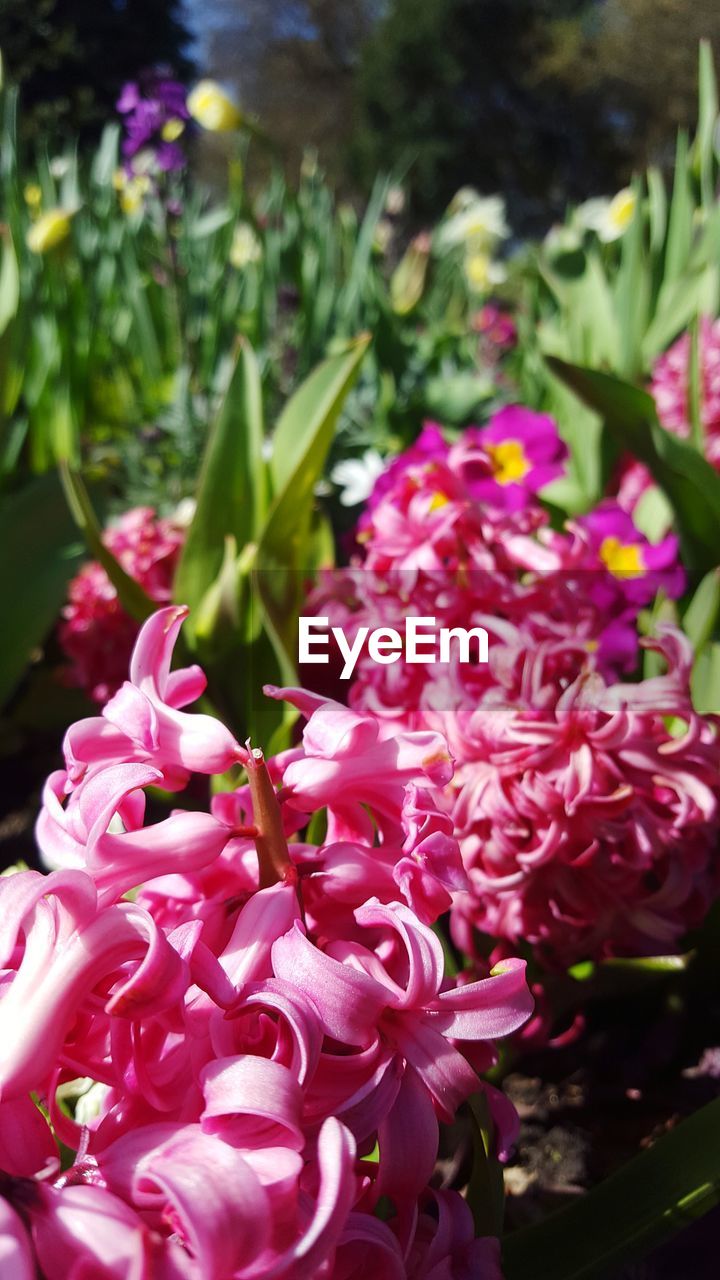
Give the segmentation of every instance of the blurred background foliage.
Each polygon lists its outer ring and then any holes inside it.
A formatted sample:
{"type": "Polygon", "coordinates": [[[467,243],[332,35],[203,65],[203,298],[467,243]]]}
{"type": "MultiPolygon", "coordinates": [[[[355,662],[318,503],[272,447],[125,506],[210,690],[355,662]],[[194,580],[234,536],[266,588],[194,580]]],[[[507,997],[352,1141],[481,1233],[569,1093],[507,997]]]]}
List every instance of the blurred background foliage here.
{"type": "MultiPolygon", "coordinates": [[[[720,7],[710,0],[276,0],[4,0],[0,7],[0,41],[12,79],[22,86],[24,132],[35,140],[73,130],[88,136],[108,118],[120,86],[144,65],[170,64],[183,79],[194,67],[232,85],[274,138],[292,172],[308,144],[316,147],[324,169],[347,190],[365,194],[378,168],[407,168],[413,213],[420,219],[439,212],[457,187],[467,182],[505,194],[516,231],[535,232],[561,214],[567,201],[620,187],[632,171],[649,163],[671,164],[668,140],[694,117],[696,49],[701,36],[720,42],[720,7]]],[[[217,139],[205,139],[196,161],[204,175],[221,174],[216,158],[224,152],[217,139]]]]}

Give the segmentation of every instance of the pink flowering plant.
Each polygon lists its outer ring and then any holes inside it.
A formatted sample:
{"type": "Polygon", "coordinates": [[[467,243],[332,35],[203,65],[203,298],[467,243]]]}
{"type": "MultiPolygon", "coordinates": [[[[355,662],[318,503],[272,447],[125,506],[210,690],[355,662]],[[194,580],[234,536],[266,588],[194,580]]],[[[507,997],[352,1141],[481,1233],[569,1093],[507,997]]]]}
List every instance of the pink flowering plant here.
{"type": "Polygon", "coordinates": [[[398,729],[442,732],[457,765],[452,779],[433,790],[459,838],[467,884],[451,894],[452,935],[460,951],[481,961],[487,937],[504,947],[529,943],[543,966],[561,967],[609,956],[650,955],[677,949],[687,930],[701,921],[718,891],[720,747],[714,718],[697,714],[691,695],[692,646],[679,630],[668,625],[643,640],[639,619],[660,590],[669,601],[684,593],[685,579],[676,536],[669,534],[652,544],[613,499],[555,529],[538,496],[562,470],[565,450],[551,419],[513,405],[450,445],[436,426],[428,426],[417,443],[380,478],[359,523],[355,564],[317,589],[313,607],[356,636],[361,626],[391,625],[402,630],[407,613],[434,618],[450,628],[480,622],[490,633],[489,660],[380,664],[364,649],[348,697],[353,710],[375,715],[390,741],[398,729]],[[648,644],[661,656],[665,671],[636,683],[627,679],[648,644]]]}
{"type": "Polygon", "coordinates": [[[382,736],[376,720],[299,689],[268,689],[269,696],[291,701],[307,719],[300,744],[266,762],[260,747],[239,744],[217,718],[185,710],[205,684],[199,668],[170,670],[172,653],[186,610],[168,606],[145,622],[132,655],[129,677],[99,715],[70,727],[65,740],[65,767],[49,778],[36,834],[48,875],[20,871],[2,880],[2,960],[0,1061],[2,1264],[8,1277],[254,1277],[499,1277],[498,1241],[475,1237],[471,1210],[456,1192],[431,1185],[441,1129],[470,1097],[485,1095],[494,1152],[506,1155],[517,1133],[513,1107],[480,1077],[497,1059],[496,1041],[523,1026],[533,1006],[520,959],[505,958],[481,979],[464,983],[448,974],[434,923],[466,879],[451,823],[431,796],[452,777],[452,761],[442,736],[427,729],[382,736]],[[245,771],[237,788],[217,791],[208,808],[177,809],[158,821],[148,810],[149,788],[179,795],[199,777],[219,778],[229,769],[245,771]]]}

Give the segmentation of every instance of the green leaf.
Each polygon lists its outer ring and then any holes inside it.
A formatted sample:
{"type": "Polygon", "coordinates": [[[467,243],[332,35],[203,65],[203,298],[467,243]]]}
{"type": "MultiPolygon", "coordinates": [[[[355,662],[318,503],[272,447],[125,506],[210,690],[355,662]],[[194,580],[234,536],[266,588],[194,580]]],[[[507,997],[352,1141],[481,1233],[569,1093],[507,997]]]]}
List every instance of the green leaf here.
{"type": "Polygon", "coordinates": [[[678,134],[675,162],[674,179],[670,208],[665,259],[665,280],[669,281],[681,275],[685,270],[692,242],[693,228],[693,205],[688,172],[688,148],[687,133],[681,129],[678,134]]]}
{"type": "Polygon", "coordinates": [[[0,336],[4,334],[8,326],[17,313],[20,295],[20,283],[17,259],[10,229],[6,226],[0,226],[0,245],[2,252],[2,256],[0,264],[0,336]]]}
{"type": "Polygon", "coordinates": [[[664,179],[661,170],[654,166],[648,169],[646,176],[648,191],[648,208],[650,227],[650,247],[654,254],[660,252],[664,244],[667,227],[667,197],[664,179]]]}
{"type": "Polygon", "coordinates": [[[538,1223],[511,1234],[503,1241],[503,1269],[506,1280],[606,1280],[620,1265],[635,1261],[720,1203],[720,1099],[702,1108],[573,1204],[538,1223]]]}
{"type": "Polygon", "coordinates": [[[701,715],[720,714],[720,644],[716,642],[708,642],[697,654],[691,676],[691,692],[694,709],[701,715]]]}
{"type": "Polygon", "coordinates": [[[702,580],[696,590],[683,618],[683,629],[697,651],[713,636],[720,614],[720,570],[712,569],[702,580]]]}
{"type": "Polygon", "coordinates": [[[650,281],[644,245],[644,220],[641,214],[642,200],[641,184],[636,179],[633,188],[637,202],[636,213],[628,230],[622,240],[621,261],[614,287],[615,303],[619,327],[619,355],[617,369],[624,377],[633,378],[642,374],[642,339],[647,326],[650,297],[650,281]]]}
{"type": "Polygon", "coordinates": [[[70,511],[94,559],[102,565],[116,590],[121,606],[138,621],[144,621],[158,606],[134,579],[129,576],[102,541],[102,531],[94,511],[82,478],[65,463],[61,462],[59,466],[60,477],[70,511]]]}
{"type": "Polygon", "coordinates": [[[225,553],[226,538],[231,535],[240,549],[253,540],[264,516],[266,499],[265,467],[262,460],[263,420],[261,383],[257,361],[250,345],[244,340],[239,343],[228,387],[210,434],[199,477],[196,509],[175,575],[174,599],[195,609],[220,573],[225,553]]]}
{"type": "MultiPolygon", "coordinates": [[[[297,503],[306,502],[322,470],[342,405],[357,375],[360,364],[370,343],[370,336],[363,334],[352,341],[345,350],[327,359],[314,370],[289,400],[278,420],[273,437],[271,468],[275,504],[268,521],[278,523],[278,507],[292,485],[295,489],[297,503]]],[[[288,503],[292,508],[293,498],[290,494],[288,503]]]]}
{"type": "Polygon", "coordinates": [[[233,210],[226,206],[222,206],[209,211],[190,224],[188,231],[189,239],[202,239],[213,234],[230,223],[234,217],[233,210]]]}
{"type": "Polygon", "coordinates": [[[622,445],[648,466],[654,478],[667,495],[672,504],[683,547],[685,564],[704,573],[717,564],[720,545],[720,477],[705,459],[689,444],[665,431],[659,424],[653,399],[645,391],[603,373],[548,357],[548,363],[555,374],[571,387],[578,397],[602,416],[608,429],[622,445]]]}
{"type": "Polygon", "coordinates": [[[699,113],[697,133],[693,145],[693,162],[699,173],[703,203],[709,205],[715,200],[715,133],[719,111],[717,83],[715,73],[712,44],[704,38],[700,43],[699,54],[699,113]]]}
{"type": "Polygon", "coordinates": [[[67,583],[79,565],[82,553],[57,477],[54,473],[36,479],[17,492],[4,496],[0,513],[0,536],[5,553],[0,562],[0,594],[5,603],[2,645],[0,649],[0,705],[5,703],[21,677],[34,648],[41,644],[52,626],[64,601],[67,583]]]}
{"type": "Polygon", "coordinates": [[[265,613],[265,624],[286,681],[293,676],[295,663],[295,627],[307,576],[322,549],[323,538],[310,537],[315,486],[322,473],[342,404],[358,374],[360,365],[370,341],[369,335],[361,335],[343,353],[330,357],[313,372],[287,404],[276,429],[273,452],[273,476],[276,487],[276,495],[258,544],[256,583],[265,613]]]}
{"type": "Polygon", "coordinates": [[[467,1200],[472,1212],[476,1237],[501,1235],[504,1206],[504,1193],[502,1169],[494,1153],[494,1128],[486,1094],[479,1091],[468,1100],[472,1119],[473,1149],[474,1154],[472,1170],[467,1191],[467,1200]]]}
{"type": "Polygon", "coordinates": [[[668,973],[685,972],[694,953],[689,953],[685,955],[662,955],[642,957],[611,957],[602,961],[602,969],[612,969],[630,972],[651,973],[668,973]]]}

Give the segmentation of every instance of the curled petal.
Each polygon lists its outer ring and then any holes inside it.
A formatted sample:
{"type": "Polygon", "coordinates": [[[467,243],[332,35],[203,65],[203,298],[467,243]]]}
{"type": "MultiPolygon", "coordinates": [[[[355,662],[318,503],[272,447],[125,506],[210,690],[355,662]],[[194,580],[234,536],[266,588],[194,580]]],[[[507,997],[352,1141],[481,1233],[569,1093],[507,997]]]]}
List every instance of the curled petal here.
{"type": "Polygon", "coordinates": [[[387,990],[369,976],[334,960],[315,947],[305,935],[297,920],[294,927],[274,944],[272,950],[272,965],[276,976],[296,985],[309,994],[317,1008],[326,1033],[339,1041],[360,1046],[367,1044],[372,1039],[377,1021],[388,1000],[387,990]]]}
{"type": "Polygon", "coordinates": [[[360,926],[385,926],[397,931],[407,952],[407,975],[406,986],[399,998],[387,1001],[397,1008],[414,1008],[425,1005],[436,998],[443,977],[444,961],[442,947],[436,935],[425,925],[421,924],[410,909],[399,903],[383,904],[371,901],[355,911],[355,917],[360,926]]]}
{"type": "Polygon", "coordinates": [[[156,1149],[148,1152],[136,1165],[133,1180],[133,1198],[137,1206],[155,1210],[170,1220],[194,1259],[197,1274],[219,1280],[229,1280],[237,1271],[242,1275],[249,1261],[263,1251],[268,1239],[270,1212],[268,1197],[255,1172],[236,1150],[218,1139],[202,1133],[195,1126],[186,1126],[156,1149]]]}
{"type": "Polygon", "coordinates": [[[510,1034],[520,1028],[528,1019],[534,1009],[534,1001],[525,977],[526,962],[518,959],[509,959],[501,962],[488,978],[443,992],[427,1011],[426,1018],[430,1024],[453,1038],[472,1040],[490,1040],[510,1034]]]}
{"type": "Polygon", "coordinates": [[[217,1059],[204,1067],[199,1076],[205,1100],[201,1121],[203,1132],[219,1133],[225,1140],[242,1147],[251,1148],[276,1145],[302,1150],[304,1138],[300,1125],[302,1098],[300,1087],[290,1070],[278,1062],[250,1055],[217,1059]]]}

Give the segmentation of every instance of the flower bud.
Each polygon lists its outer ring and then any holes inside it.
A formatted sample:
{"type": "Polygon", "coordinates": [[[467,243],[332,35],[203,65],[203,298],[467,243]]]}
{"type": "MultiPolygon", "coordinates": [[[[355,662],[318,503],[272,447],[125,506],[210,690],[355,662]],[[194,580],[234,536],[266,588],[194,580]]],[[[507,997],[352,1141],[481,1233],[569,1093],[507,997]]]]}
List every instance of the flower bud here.
{"type": "Polygon", "coordinates": [[[26,238],[27,247],[34,253],[42,255],[48,252],[66,239],[70,233],[70,226],[73,212],[59,208],[54,208],[41,215],[28,232],[26,238]]]}
{"type": "Polygon", "coordinates": [[[228,132],[238,130],[243,122],[243,114],[237,106],[223,91],[215,81],[206,79],[199,82],[187,97],[187,107],[192,117],[205,129],[211,132],[228,132]]]}

